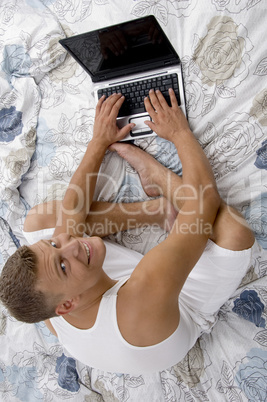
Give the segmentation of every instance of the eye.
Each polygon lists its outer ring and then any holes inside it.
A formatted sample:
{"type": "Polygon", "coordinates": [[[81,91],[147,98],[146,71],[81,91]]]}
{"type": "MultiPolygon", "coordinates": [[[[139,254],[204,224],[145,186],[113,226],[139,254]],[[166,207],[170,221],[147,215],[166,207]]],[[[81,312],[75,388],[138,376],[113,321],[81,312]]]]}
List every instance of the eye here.
{"type": "MultiPolygon", "coordinates": [[[[60,266],[64,274],[66,274],[66,267],[64,263],[62,262],[61,261],[60,266]]],[[[50,243],[52,247],[57,248],[57,246],[55,242],[51,240],[50,243]]]]}
{"type": "Polygon", "coordinates": [[[60,266],[64,274],[66,273],[66,267],[64,263],[62,261],[60,265],[60,266]]]}

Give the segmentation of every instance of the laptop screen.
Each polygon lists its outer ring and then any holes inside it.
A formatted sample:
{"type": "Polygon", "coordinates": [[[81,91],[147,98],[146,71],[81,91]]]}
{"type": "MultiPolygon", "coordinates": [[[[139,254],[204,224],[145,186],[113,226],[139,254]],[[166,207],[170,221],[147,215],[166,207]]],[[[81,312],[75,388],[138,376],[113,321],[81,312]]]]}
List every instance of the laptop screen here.
{"type": "Polygon", "coordinates": [[[68,51],[83,67],[91,76],[94,82],[138,72],[145,71],[155,68],[159,68],[168,65],[168,66],[179,63],[179,58],[154,16],[149,16],[143,18],[112,26],[60,40],[60,42],[68,51]]]}

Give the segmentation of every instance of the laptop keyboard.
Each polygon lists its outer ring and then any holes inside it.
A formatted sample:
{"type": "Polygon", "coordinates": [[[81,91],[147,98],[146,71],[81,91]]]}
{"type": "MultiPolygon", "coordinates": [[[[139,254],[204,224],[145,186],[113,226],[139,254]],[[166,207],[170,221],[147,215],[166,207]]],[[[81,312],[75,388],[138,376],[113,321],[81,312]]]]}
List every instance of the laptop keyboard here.
{"type": "Polygon", "coordinates": [[[178,82],[178,78],[177,74],[171,74],[167,75],[161,76],[154,78],[137,81],[111,87],[105,88],[98,90],[98,99],[103,95],[109,96],[114,93],[120,93],[125,96],[125,100],[120,110],[118,115],[119,117],[131,115],[141,113],[146,111],[144,104],[144,98],[149,95],[149,90],[152,89],[156,90],[159,89],[162,93],[166,100],[169,105],[171,105],[169,96],[168,91],[169,88],[173,88],[179,105],[180,105],[179,89],[178,82]]]}

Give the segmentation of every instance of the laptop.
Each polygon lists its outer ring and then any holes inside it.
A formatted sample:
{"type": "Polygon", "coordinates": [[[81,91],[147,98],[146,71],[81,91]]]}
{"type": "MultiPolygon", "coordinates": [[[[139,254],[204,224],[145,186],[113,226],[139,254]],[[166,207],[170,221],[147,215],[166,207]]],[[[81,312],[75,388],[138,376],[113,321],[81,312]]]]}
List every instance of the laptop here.
{"type": "Polygon", "coordinates": [[[175,91],[178,102],[186,116],[185,96],[180,58],[154,16],[148,16],[63,39],[58,41],[86,71],[91,77],[94,87],[94,95],[96,103],[103,94],[108,96],[115,92],[125,95],[125,100],[118,114],[117,123],[120,128],[129,123],[136,123],[134,128],[122,141],[129,141],[156,135],[143,121],[151,119],[144,107],[144,98],[151,88],[160,90],[170,105],[168,90],[171,86],[175,91]]]}

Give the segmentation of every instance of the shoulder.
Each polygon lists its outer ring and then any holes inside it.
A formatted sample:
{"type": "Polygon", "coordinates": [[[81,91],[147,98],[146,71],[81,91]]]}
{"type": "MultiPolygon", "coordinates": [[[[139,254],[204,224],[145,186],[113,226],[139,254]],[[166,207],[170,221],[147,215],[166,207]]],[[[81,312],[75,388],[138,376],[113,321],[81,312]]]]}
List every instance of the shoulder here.
{"type": "Polygon", "coordinates": [[[141,347],[147,342],[153,344],[152,342],[158,343],[165,339],[173,333],[177,327],[179,322],[179,305],[178,301],[179,295],[188,275],[201,255],[205,247],[207,239],[205,237],[189,234],[187,235],[171,233],[167,239],[151,250],[144,256],[137,266],[126,284],[118,291],[117,310],[118,324],[122,334],[128,342],[136,345],[137,341],[141,347]],[[192,246],[194,250],[192,253],[192,246]]]}
{"type": "Polygon", "coordinates": [[[153,294],[150,293],[149,284],[140,283],[137,279],[131,282],[130,280],[118,291],[117,304],[117,322],[119,330],[123,338],[129,343],[134,346],[141,347],[149,346],[157,344],[168,338],[177,328],[179,324],[179,315],[178,300],[174,303],[170,303],[170,300],[162,299],[156,295],[157,291],[153,294]]]}
{"type": "Polygon", "coordinates": [[[177,329],[179,322],[179,310],[177,292],[171,294],[167,292],[163,283],[157,282],[145,275],[140,274],[131,276],[124,286],[119,289],[117,299],[117,323],[122,336],[127,342],[135,346],[143,347],[153,345],[161,342],[167,338],[177,329]]]}

